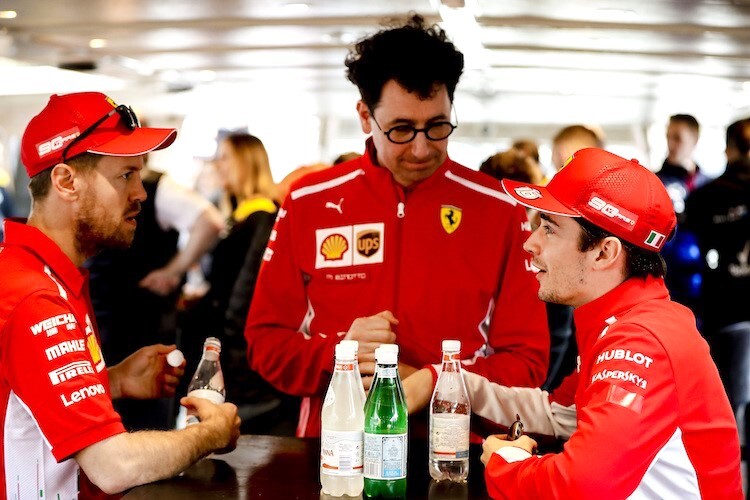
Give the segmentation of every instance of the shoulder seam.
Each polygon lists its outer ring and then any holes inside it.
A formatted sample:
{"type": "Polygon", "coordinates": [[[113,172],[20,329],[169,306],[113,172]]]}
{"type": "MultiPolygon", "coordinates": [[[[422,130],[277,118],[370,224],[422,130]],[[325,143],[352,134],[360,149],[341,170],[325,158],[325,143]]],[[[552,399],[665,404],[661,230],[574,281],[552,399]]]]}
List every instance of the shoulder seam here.
{"type": "Polygon", "coordinates": [[[365,174],[364,170],[360,168],[342,176],[316,184],[299,188],[291,192],[290,196],[292,200],[296,200],[302,197],[336,187],[352,180],[359,176],[365,174]]]}
{"type": "Polygon", "coordinates": [[[505,193],[482,185],[464,178],[454,173],[450,170],[446,170],[445,177],[472,190],[486,195],[507,203],[515,207],[518,203],[511,197],[505,193]]]}

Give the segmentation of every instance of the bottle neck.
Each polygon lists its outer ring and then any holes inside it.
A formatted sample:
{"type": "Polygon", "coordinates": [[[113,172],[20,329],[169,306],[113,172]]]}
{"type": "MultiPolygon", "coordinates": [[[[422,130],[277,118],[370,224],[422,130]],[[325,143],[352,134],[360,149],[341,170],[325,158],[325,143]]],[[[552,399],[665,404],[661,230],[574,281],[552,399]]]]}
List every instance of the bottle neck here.
{"type": "Polygon", "coordinates": [[[219,352],[214,350],[204,350],[202,357],[203,360],[212,361],[218,361],[219,359],[219,352]]]}
{"type": "Polygon", "coordinates": [[[460,356],[460,352],[456,352],[444,351],[443,354],[442,367],[442,371],[447,372],[457,372],[461,370],[460,356]]]}
{"type": "Polygon", "coordinates": [[[354,372],[356,363],[356,359],[341,359],[343,360],[336,359],[334,371],[337,372],[354,372]]]}

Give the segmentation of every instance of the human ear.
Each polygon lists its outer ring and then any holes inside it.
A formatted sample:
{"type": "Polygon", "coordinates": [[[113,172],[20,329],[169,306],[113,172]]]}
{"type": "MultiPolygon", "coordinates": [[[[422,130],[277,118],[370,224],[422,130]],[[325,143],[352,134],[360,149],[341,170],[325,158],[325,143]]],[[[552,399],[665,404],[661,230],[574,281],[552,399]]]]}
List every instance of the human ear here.
{"type": "Polygon", "coordinates": [[[357,111],[359,117],[362,130],[365,134],[369,134],[373,131],[370,123],[370,118],[371,116],[369,108],[362,100],[358,100],[356,107],[357,111]]]}
{"type": "Polygon", "coordinates": [[[624,258],[624,249],[621,241],[617,238],[613,236],[609,236],[600,241],[597,247],[598,253],[595,258],[594,265],[600,269],[607,269],[616,266],[621,259],[624,258]]]}
{"type": "Polygon", "coordinates": [[[77,172],[70,166],[64,163],[59,163],[51,170],[51,185],[53,190],[62,198],[68,200],[72,200],[77,199],[79,189],[76,182],[77,172]]]}

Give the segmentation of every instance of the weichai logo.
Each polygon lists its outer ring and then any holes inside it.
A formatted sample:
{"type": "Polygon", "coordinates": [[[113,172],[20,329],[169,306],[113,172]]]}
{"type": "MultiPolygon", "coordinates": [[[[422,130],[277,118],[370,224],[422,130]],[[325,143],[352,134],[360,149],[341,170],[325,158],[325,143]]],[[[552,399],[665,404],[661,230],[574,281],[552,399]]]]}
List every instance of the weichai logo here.
{"type": "Polygon", "coordinates": [[[380,231],[362,231],[357,234],[357,250],[360,255],[368,257],[376,253],[380,247],[380,231]]]}
{"type": "Polygon", "coordinates": [[[69,330],[76,329],[77,323],[74,315],[70,313],[62,314],[51,317],[31,326],[30,329],[31,333],[36,336],[43,331],[45,331],[47,336],[51,336],[58,333],[58,327],[65,326],[69,330]]]}

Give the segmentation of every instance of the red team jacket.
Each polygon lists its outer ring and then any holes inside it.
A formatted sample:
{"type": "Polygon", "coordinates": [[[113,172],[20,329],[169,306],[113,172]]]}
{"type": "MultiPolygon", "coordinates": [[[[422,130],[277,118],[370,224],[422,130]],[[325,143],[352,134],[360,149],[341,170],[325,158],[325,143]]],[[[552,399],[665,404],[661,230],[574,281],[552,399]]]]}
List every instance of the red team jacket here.
{"type": "MultiPolygon", "coordinates": [[[[52,241],[35,228],[5,220],[5,244],[0,247],[0,278],[3,282],[0,297],[0,424],[2,428],[2,454],[0,458],[0,498],[78,498],[78,465],[70,457],[87,446],[124,431],[120,418],[112,406],[106,367],[100,351],[88,297],[87,278],[52,241]]],[[[85,480],[82,487],[93,492],[98,490],[85,480]]]]}
{"type": "Polygon", "coordinates": [[[525,386],[541,385],[547,370],[549,336],[543,303],[536,297],[537,285],[522,245],[530,230],[524,210],[499,189],[499,184],[489,177],[447,160],[432,176],[406,190],[395,182],[388,169],[374,165],[370,157],[375,153],[369,140],[368,153],[356,160],[304,177],[295,185],[279,213],[262,266],[245,331],[251,368],[285,393],[308,397],[301,408],[298,436],[319,436],[321,399],[332,372],[335,346],[355,319],[390,309],[400,322],[395,328],[402,362],[417,367],[440,360],[442,339],[461,339],[463,357],[468,359],[469,369],[503,384],[525,386]]]}
{"type": "Polygon", "coordinates": [[[574,314],[580,357],[579,371],[568,379],[578,380],[575,398],[577,425],[562,453],[533,457],[518,448],[503,448],[492,456],[485,471],[487,488],[493,498],[530,499],[559,498],[593,499],[642,498],[695,498],[742,499],[739,442],[734,416],[706,343],[696,330],[694,317],[687,308],[670,301],[663,279],[647,278],[629,280],[602,297],[576,309],[574,314]]]}

